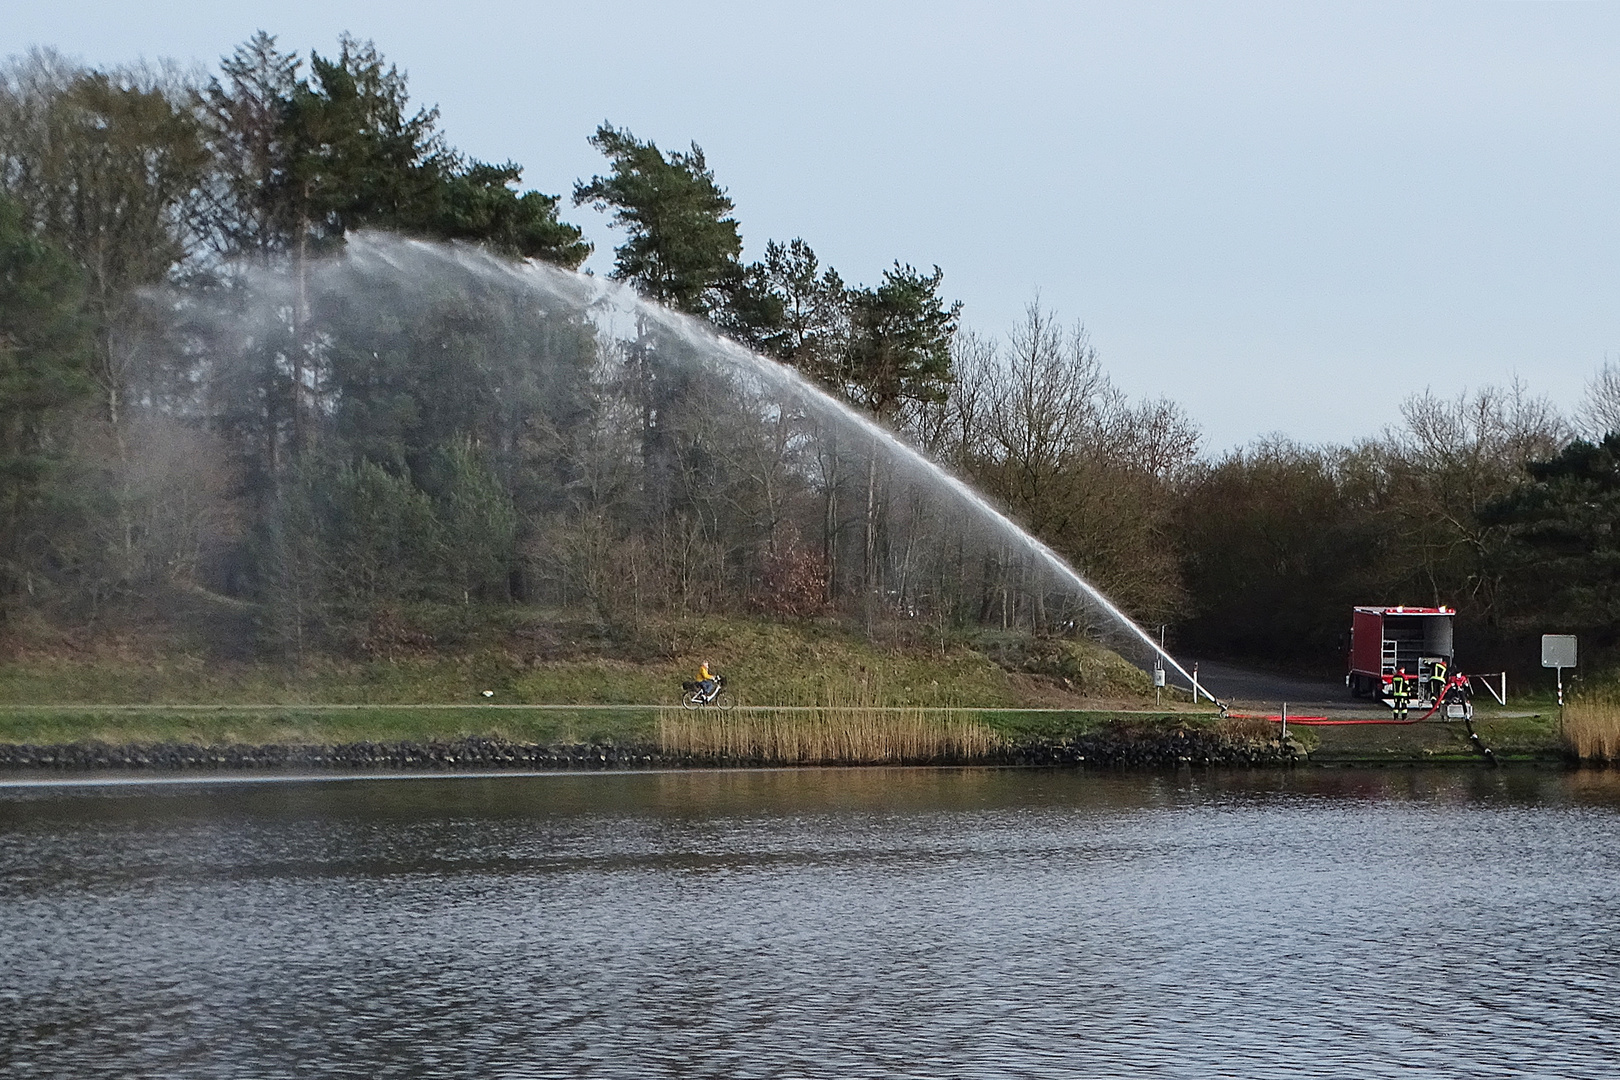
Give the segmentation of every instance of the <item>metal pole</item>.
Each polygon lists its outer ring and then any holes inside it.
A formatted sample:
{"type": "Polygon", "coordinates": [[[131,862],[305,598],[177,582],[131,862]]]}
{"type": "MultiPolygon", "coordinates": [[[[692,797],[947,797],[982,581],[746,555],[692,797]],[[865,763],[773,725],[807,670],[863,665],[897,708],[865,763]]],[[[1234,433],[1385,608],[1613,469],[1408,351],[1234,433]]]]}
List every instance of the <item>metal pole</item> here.
{"type": "Polygon", "coordinates": [[[1288,722],[1287,703],[1283,702],[1281,708],[1281,712],[1280,716],[1281,722],[1280,738],[1285,740],[1288,735],[1287,720],[1288,722]]]}

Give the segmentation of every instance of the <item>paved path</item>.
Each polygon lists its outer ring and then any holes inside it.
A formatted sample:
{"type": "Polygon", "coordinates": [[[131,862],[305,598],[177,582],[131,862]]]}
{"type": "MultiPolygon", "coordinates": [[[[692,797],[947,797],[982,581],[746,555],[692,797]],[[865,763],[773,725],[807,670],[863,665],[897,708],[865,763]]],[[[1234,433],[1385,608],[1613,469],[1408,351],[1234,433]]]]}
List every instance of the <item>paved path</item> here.
{"type": "Polygon", "coordinates": [[[1345,715],[1388,716],[1388,708],[1379,708],[1369,700],[1353,698],[1342,679],[1323,679],[1274,672],[1211,661],[1199,663],[1199,681],[1221,700],[1245,709],[1264,709],[1275,712],[1285,701],[1293,712],[1311,711],[1345,715]]]}

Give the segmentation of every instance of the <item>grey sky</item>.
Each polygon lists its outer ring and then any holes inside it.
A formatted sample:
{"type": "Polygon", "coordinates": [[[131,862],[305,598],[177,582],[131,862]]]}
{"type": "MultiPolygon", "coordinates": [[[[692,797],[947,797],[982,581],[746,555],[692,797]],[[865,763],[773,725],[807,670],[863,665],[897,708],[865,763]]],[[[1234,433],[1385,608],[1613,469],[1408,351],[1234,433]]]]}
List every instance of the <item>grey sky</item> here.
{"type": "MultiPolygon", "coordinates": [[[[1353,440],[1394,419],[1400,398],[1429,386],[1444,394],[1518,376],[1569,408],[1605,355],[1620,352],[1620,138],[1620,6],[1594,3],[812,4],[286,2],[266,4],[0,0],[0,53],[45,43],[94,63],[166,56],[210,64],[261,26],[290,48],[331,51],[340,30],[371,38],[409,73],[416,98],[440,104],[449,140],[470,155],[524,164],[527,185],[560,194],[602,165],[584,140],[604,118],[671,148],[696,139],[733,197],[751,255],[769,239],[802,236],[849,280],[875,281],[892,259],[942,267],[971,327],[1000,334],[1036,292],[1065,318],[1084,320],[1112,376],[1131,393],[1166,394],[1184,402],[1217,450],[1271,431],[1308,441],[1353,440]]],[[[590,265],[606,270],[615,238],[596,213],[569,209],[599,247],[590,265]]]]}

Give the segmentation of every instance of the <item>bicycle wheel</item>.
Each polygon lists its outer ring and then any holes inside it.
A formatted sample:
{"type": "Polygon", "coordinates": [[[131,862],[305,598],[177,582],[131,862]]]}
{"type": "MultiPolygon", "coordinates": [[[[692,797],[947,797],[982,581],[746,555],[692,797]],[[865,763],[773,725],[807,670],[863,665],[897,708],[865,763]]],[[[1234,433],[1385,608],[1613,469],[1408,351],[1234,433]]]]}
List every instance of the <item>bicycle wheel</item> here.
{"type": "Polygon", "coordinates": [[[735,700],[729,692],[721,691],[716,696],[713,703],[724,713],[730,713],[735,707],[735,700]]]}
{"type": "Polygon", "coordinates": [[[695,710],[699,708],[703,705],[703,699],[700,691],[694,690],[683,693],[681,700],[682,708],[688,710],[695,710]]]}

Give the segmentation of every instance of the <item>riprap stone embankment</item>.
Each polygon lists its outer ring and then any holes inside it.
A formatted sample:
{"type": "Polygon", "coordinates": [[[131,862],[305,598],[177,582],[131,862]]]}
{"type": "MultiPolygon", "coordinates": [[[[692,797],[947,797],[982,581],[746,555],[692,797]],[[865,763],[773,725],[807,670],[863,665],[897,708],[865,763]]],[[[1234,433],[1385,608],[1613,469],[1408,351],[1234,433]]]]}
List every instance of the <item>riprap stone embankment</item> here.
{"type": "MultiPolygon", "coordinates": [[[[790,765],[796,763],[720,756],[667,754],[655,746],[597,744],[535,745],[478,737],[442,741],[354,742],[332,745],[208,745],[173,743],[116,745],[92,742],[44,745],[0,743],[0,769],[75,771],[118,770],[160,771],[213,770],[298,770],[613,769],[790,765]]],[[[1006,744],[975,760],[904,762],[910,764],[980,764],[984,765],[1150,767],[1185,764],[1214,765],[1287,765],[1304,759],[1304,753],[1291,741],[1255,739],[1201,731],[1124,731],[1108,729],[1067,739],[1041,738],[1006,744]]]]}

